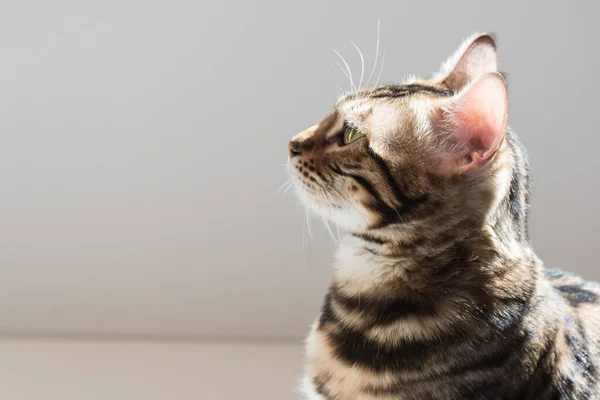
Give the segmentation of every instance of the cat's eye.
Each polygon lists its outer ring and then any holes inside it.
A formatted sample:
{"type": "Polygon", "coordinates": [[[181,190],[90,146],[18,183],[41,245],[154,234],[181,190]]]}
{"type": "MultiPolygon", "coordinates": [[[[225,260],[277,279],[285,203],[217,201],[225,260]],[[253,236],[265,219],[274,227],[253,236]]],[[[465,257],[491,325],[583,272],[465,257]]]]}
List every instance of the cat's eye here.
{"type": "Polygon", "coordinates": [[[353,127],[349,126],[346,126],[344,133],[343,140],[343,144],[346,145],[364,136],[364,134],[357,129],[353,127]]]}

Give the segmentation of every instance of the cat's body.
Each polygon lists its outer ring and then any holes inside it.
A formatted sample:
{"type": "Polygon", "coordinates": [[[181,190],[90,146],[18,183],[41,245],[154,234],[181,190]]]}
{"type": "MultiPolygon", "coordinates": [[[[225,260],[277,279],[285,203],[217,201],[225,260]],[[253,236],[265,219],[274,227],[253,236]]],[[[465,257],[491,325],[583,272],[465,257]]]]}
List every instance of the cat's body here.
{"type": "Polygon", "coordinates": [[[311,209],[341,226],[347,233],[339,248],[334,266],[334,276],[323,307],[307,341],[308,366],[303,389],[310,400],[506,399],[600,399],[600,286],[559,271],[545,269],[530,247],[527,226],[529,199],[529,177],[526,153],[507,126],[506,85],[497,70],[495,41],[488,35],[479,35],[467,42],[434,78],[403,85],[385,86],[359,91],[342,99],[323,122],[296,136],[290,144],[290,167],[299,195],[311,209]]]}
{"type": "MultiPolygon", "coordinates": [[[[384,269],[437,268],[448,280],[440,290],[440,301],[426,302],[394,299],[378,301],[368,296],[361,297],[359,289],[352,296],[340,288],[361,283],[359,274],[355,275],[356,282],[348,283],[348,276],[333,282],[320,315],[308,339],[308,393],[312,393],[311,399],[399,400],[404,399],[598,399],[598,362],[600,356],[600,286],[558,270],[545,270],[533,257],[530,261],[502,259],[486,241],[470,238],[453,244],[447,253],[426,260],[391,262],[383,268],[382,261],[363,249],[360,242],[342,244],[338,270],[355,263],[366,269],[373,266],[363,279],[372,279],[372,274],[385,275],[384,269]],[[513,269],[505,274],[500,267],[513,262],[513,269]],[[478,264],[499,265],[477,273],[482,268],[478,264]],[[447,299],[462,298],[465,304],[447,299]]],[[[393,292],[395,284],[391,279],[388,284],[379,285],[379,290],[393,292]]]]}
{"type": "Polygon", "coordinates": [[[349,329],[332,322],[326,314],[331,312],[331,295],[329,295],[320,320],[308,339],[309,374],[304,384],[308,399],[395,399],[594,399],[598,398],[597,367],[599,357],[600,311],[597,302],[600,291],[599,285],[584,286],[580,279],[554,271],[545,273],[556,274],[558,290],[554,290],[545,282],[538,283],[539,287],[531,300],[539,302],[532,311],[523,312],[520,305],[514,307],[515,315],[497,315],[492,329],[481,322],[459,334],[448,332],[434,338],[414,338],[423,327],[416,319],[402,327],[387,328],[406,332],[398,335],[395,345],[384,345],[370,338],[378,336],[374,329],[349,329]],[[400,336],[414,337],[402,340],[400,336]]]}

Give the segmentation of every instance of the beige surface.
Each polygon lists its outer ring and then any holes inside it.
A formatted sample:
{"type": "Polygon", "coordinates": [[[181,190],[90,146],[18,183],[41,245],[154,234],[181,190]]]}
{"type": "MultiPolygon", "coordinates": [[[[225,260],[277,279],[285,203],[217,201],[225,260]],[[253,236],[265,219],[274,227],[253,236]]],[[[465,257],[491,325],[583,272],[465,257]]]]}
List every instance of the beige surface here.
{"type": "Polygon", "coordinates": [[[302,351],[300,345],[261,345],[118,341],[2,339],[0,343],[0,398],[14,400],[160,400],[196,399],[209,400],[284,400],[299,399],[292,389],[298,380],[302,362],[302,351]]]}

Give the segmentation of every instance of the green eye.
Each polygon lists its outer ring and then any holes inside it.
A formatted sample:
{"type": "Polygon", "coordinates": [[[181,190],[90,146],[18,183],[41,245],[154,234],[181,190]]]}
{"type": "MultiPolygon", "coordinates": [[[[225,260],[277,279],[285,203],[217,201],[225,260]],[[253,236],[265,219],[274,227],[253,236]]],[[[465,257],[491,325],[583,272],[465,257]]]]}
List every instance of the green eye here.
{"type": "Polygon", "coordinates": [[[362,132],[361,132],[355,128],[348,126],[345,128],[344,135],[344,145],[346,145],[364,136],[362,132]]]}

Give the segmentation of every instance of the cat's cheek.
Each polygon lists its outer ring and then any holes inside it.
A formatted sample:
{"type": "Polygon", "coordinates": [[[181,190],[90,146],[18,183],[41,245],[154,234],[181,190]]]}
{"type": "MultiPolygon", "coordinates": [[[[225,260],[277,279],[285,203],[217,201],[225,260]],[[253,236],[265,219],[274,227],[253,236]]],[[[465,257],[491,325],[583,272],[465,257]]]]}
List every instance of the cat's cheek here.
{"type": "Polygon", "coordinates": [[[331,221],[344,230],[352,232],[360,231],[364,229],[369,225],[365,215],[365,211],[359,211],[356,206],[349,206],[341,209],[330,210],[326,216],[331,221]]]}

